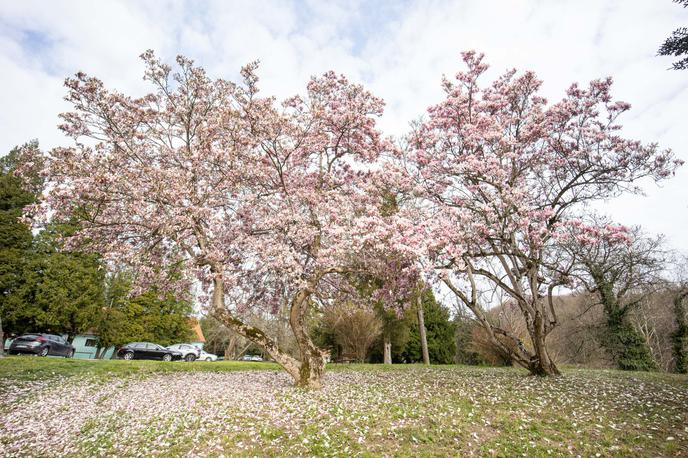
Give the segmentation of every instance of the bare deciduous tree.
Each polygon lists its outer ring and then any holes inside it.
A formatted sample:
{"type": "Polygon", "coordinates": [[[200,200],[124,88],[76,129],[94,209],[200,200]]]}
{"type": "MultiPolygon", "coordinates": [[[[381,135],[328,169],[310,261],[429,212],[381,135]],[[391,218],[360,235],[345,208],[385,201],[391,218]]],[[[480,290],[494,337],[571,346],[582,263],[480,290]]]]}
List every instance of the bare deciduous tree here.
{"type": "Polygon", "coordinates": [[[323,313],[323,323],[334,335],[338,345],[342,346],[343,354],[359,362],[364,362],[368,351],[382,331],[382,322],[373,310],[361,307],[351,303],[344,305],[325,307],[323,313]]]}

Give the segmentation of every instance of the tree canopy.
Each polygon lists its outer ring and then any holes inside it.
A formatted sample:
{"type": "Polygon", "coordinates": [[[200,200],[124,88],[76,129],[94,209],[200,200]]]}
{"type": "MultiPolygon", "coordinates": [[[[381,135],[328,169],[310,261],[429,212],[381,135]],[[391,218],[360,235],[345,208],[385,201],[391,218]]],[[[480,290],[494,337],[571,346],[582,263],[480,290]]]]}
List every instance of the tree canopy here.
{"type": "MultiPolygon", "coordinates": [[[[664,56],[668,56],[683,57],[672,64],[673,70],[679,70],[688,69],[688,28],[684,27],[680,27],[674,31],[671,36],[666,39],[659,49],[658,54],[664,56]]],[[[677,3],[682,4],[684,8],[688,7],[688,0],[673,0],[677,3]]]]}
{"type": "Polygon", "coordinates": [[[302,387],[320,387],[326,353],[313,342],[306,325],[314,309],[358,300],[360,291],[354,279],[362,273],[380,281],[374,297],[388,308],[404,308],[406,296],[422,282],[443,284],[475,315],[492,343],[533,374],[552,375],[560,373],[547,349],[546,338],[558,323],[552,300],[554,290],[572,282],[570,262],[558,255],[562,244],[572,238],[582,244],[626,240],[626,229],[621,226],[590,227],[580,219],[588,203],[636,191],[638,179],[665,180],[681,164],[670,151],[621,136],[618,119],[631,105],[611,99],[611,78],[571,86],[561,100],[550,104],[539,93],[542,82],[531,72],[508,71],[488,85],[481,84],[488,66],[477,52],[462,53],[467,69],[442,83],[446,99],[428,108],[427,118],[415,124],[401,146],[385,138],[376,125],[385,104],[362,86],[330,71],[308,81],[304,93],[281,101],[259,95],[256,63],[243,67],[241,83],[212,79],[188,58],[178,57],[175,71],[149,51],[142,55],[151,92],[136,98],[108,89],[99,79],[79,73],[65,82],[72,111],[63,115],[62,129],[75,143],[43,154],[28,147],[25,170],[40,169],[47,180],[45,199],[29,208],[35,225],[66,221],[78,211],[80,225],[65,247],[99,253],[105,262],[127,265],[140,292],[153,285],[161,291],[187,295],[192,282],[199,282],[207,311],[235,332],[263,347],[302,387]],[[240,314],[247,309],[263,314],[286,310],[299,352],[295,358],[264,330],[243,320],[240,314]],[[517,306],[525,321],[529,343],[487,320],[488,290],[497,291],[517,306]]]}

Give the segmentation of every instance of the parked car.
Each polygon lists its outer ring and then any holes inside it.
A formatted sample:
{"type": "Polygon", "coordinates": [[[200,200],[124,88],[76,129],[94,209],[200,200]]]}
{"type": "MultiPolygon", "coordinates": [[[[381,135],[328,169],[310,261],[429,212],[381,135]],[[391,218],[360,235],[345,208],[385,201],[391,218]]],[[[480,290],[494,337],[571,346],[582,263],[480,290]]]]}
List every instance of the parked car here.
{"type": "Polygon", "coordinates": [[[189,344],[180,344],[176,344],[166,347],[171,350],[181,352],[183,360],[190,362],[194,361],[199,358],[201,354],[201,350],[197,347],[193,345],[189,344]]]}
{"type": "Polygon", "coordinates": [[[73,357],[76,349],[71,345],[62,337],[58,335],[39,333],[22,334],[13,340],[8,350],[9,355],[24,354],[31,354],[45,357],[49,355],[60,356],[67,358],[73,357]]]}
{"type": "Polygon", "coordinates": [[[218,356],[214,354],[208,353],[202,350],[199,357],[199,360],[206,361],[216,361],[218,360],[218,356]]]}
{"type": "Polygon", "coordinates": [[[117,352],[117,356],[126,360],[139,359],[158,360],[169,361],[182,359],[182,352],[168,349],[158,344],[147,342],[133,342],[121,347],[117,352]]]}
{"type": "Polygon", "coordinates": [[[245,355],[238,359],[241,361],[263,361],[263,359],[261,356],[255,355],[245,355]]]}

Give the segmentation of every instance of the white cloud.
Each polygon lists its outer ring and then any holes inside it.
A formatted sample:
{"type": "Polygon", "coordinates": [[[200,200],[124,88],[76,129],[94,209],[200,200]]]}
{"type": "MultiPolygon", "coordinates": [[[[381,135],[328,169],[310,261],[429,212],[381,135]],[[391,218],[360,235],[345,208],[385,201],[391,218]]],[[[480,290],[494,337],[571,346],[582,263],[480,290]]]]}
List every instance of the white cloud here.
{"type": "MultiPolygon", "coordinates": [[[[0,3],[0,80],[4,89],[0,97],[0,153],[35,137],[47,148],[66,143],[56,128],[58,113],[64,110],[62,79],[80,69],[94,75],[122,91],[138,93],[145,89],[138,54],[151,47],[167,60],[180,52],[199,61],[215,77],[236,78],[241,64],[260,58],[263,92],[283,97],[301,91],[310,75],[333,69],[363,83],[387,101],[387,111],[381,123],[388,133],[399,134],[431,104],[441,100],[440,75],[452,75],[460,69],[459,51],[472,48],[486,52],[493,76],[508,68],[533,69],[545,82],[543,91],[550,100],[558,99],[570,83],[610,75],[616,80],[615,97],[633,103],[634,109],[624,119],[626,134],[646,142],[655,141],[688,159],[688,129],[683,127],[688,101],[688,72],[666,71],[671,59],[655,57],[658,46],[673,29],[688,24],[688,10],[668,1],[567,1],[517,0],[501,2],[467,1],[367,2],[324,2],[313,0],[302,3],[279,1],[243,2],[120,2],[28,1],[0,3]]],[[[666,233],[677,248],[688,248],[688,186],[688,166],[661,188],[647,185],[647,198],[627,197],[605,204],[603,209],[625,224],[643,224],[649,231],[666,233]]]]}

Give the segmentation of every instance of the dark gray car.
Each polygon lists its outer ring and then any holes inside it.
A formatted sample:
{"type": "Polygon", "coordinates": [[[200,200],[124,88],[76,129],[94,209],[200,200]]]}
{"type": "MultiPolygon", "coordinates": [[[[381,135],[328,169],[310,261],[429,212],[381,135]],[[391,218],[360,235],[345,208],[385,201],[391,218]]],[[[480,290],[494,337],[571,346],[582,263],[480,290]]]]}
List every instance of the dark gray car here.
{"type": "Polygon", "coordinates": [[[75,348],[66,341],[62,336],[42,333],[32,333],[21,335],[13,340],[8,350],[9,355],[25,354],[29,354],[41,356],[46,356],[50,355],[57,356],[62,356],[66,358],[70,358],[74,356],[75,348]]]}

